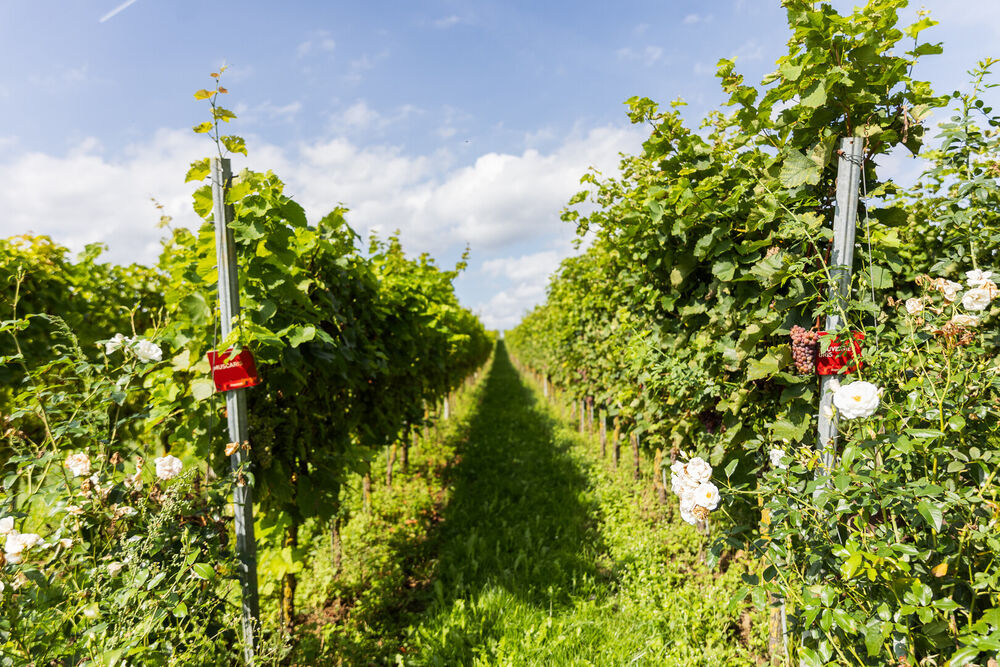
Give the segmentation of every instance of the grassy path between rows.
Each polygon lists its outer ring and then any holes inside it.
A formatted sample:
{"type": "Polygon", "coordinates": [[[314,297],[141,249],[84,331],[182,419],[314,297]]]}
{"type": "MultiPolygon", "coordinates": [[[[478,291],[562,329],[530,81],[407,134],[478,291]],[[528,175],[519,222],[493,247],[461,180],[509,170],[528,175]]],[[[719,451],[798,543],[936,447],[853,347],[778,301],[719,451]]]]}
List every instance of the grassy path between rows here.
{"type": "Polygon", "coordinates": [[[766,625],[743,610],[730,610],[727,603],[743,569],[734,563],[724,573],[707,571],[699,558],[703,537],[674,517],[673,503],[659,504],[648,481],[634,482],[628,472],[610,469],[593,441],[577,434],[518,375],[501,345],[487,376],[440,437],[421,444],[412,457],[410,471],[374,495],[370,513],[358,507],[344,531],[344,564],[338,574],[317,569],[314,587],[333,599],[310,619],[317,641],[302,644],[299,664],[514,665],[759,665],[766,625]]]}

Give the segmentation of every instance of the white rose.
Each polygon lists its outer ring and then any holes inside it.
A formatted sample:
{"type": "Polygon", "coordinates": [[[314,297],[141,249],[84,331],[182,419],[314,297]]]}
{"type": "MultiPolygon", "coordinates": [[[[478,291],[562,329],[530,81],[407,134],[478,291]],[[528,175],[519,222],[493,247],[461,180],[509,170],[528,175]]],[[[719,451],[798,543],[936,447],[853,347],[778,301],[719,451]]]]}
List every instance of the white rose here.
{"type": "Polygon", "coordinates": [[[692,525],[697,525],[698,521],[693,512],[695,505],[693,499],[686,498],[682,498],[680,504],[680,511],[682,519],[686,522],[692,525]]]}
{"type": "Polygon", "coordinates": [[[677,496],[682,497],[697,487],[699,483],[686,474],[677,475],[673,474],[671,476],[671,489],[677,496]]]}
{"type": "Polygon", "coordinates": [[[108,355],[128,344],[129,340],[122,333],[118,333],[112,338],[105,343],[105,353],[108,355]]]}
{"type": "Polygon", "coordinates": [[[984,271],[977,269],[966,271],[967,283],[970,287],[977,288],[984,287],[987,282],[989,282],[994,272],[990,271],[984,271]]]}
{"type": "Polygon", "coordinates": [[[939,288],[943,295],[945,300],[949,302],[955,301],[957,297],[958,291],[962,288],[961,284],[948,280],[943,280],[940,284],[939,288]]]}
{"type": "Polygon", "coordinates": [[[834,404],[846,419],[864,418],[873,415],[879,406],[881,390],[875,385],[864,381],[856,381],[841,386],[834,394],[833,399],[834,404]]]}
{"type": "Polygon", "coordinates": [[[771,466],[776,469],[787,469],[788,466],[782,461],[785,456],[784,450],[776,448],[773,448],[769,450],[769,455],[771,466]]]}
{"type": "Polygon", "coordinates": [[[923,310],[923,301],[919,298],[910,298],[905,301],[905,307],[908,313],[912,315],[915,315],[919,313],[923,310]]]}
{"type": "Polygon", "coordinates": [[[711,479],[712,471],[712,467],[700,457],[695,457],[686,464],[685,469],[688,475],[693,479],[699,483],[706,482],[711,479]]]}
{"type": "Polygon", "coordinates": [[[116,561],[111,563],[107,566],[108,574],[113,577],[117,575],[123,567],[123,563],[116,561]]]}
{"type": "Polygon", "coordinates": [[[962,304],[965,309],[972,311],[980,311],[984,310],[989,306],[992,299],[992,295],[990,290],[986,288],[975,288],[966,292],[962,299],[962,304]]]}
{"type": "Polygon", "coordinates": [[[693,491],[689,498],[693,499],[695,504],[708,510],[713,510],[717,508],[720,499],[720,495],[716,486],[710,482],[701,483],[698,488],[693,491]]]}
{"type": "Polygon", "coordinates": [[[670,467],[671,473],[674,475],[682,475],[686,474],[685,469],[685,465],[682,461],[677,461],[672,463],[670,467]]]}
{"type": "Polygon", "coordinates": [[[70,454],[66,459],[65,464],[70,470],[75,477],[85,477],[91,474],[91,463],[89,457],[86,453],[70,454]]]}
{"type": "Polygon", "coordinates": [[[61,538],[58,543],[62,548],[67,549],[71,548],[73,545],[73,541],[69,538],[61,538]]]}
{"type": "Polygon", "coordinates": [[[143,488],[143,484],[141,476],[142,472],[140,468],[133,476],[125,475],[124,482],[125,486],[131,489],[140,490],[143,488]]]}
{"type": "Polygon", "coordinates": [[[981,323],[977,316],[961,314],[955,314],[949,322],[956,326],[963,327],[976,327],[981,323]]]}
{"type": "Polygon", "coordinates": [[[181,460],[171,455],[155,459],[156,476],[162,480],[169,480],[179,475],[183,467],[181,460]]]}
{"type": "Polygon", "coordinates": [[[41,539],[40,535],[32,533],[20,533],[13,531],[7,535],[4,549],[7,561],[13,563],[17,563],[21,561],[23,551],[27,550],[37,544],[41,539]]]}
{"type": "Polygon", "coordinates": [[[162,352],[159,346],[148,340],[141,339],[136,341],[133,345],[133,350],[137,358],[142,362],[147,363],[153,361],[161,361],[162,357],[162,352]]]}
{"type": "Polygon", "coordinates": [[[0,535],[7,535],[14,532],[14,518],[9,516],[7,517],[0,518],[0,535]]]}

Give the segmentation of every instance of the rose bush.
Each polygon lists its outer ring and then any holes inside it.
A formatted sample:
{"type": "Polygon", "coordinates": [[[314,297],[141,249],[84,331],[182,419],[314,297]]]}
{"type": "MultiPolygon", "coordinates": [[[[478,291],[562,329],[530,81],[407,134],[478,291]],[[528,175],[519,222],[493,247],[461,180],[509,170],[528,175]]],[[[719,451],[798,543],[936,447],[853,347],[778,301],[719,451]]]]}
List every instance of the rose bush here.
{"type": "MultiPolygon", "coordinates": [[[[223,477],[210,483],[196,473],[183,474],[181,460],[169,454],[157,460],[154,471],[142,463],[152,453],[123,436],[142,430],[145,416],[141,409],[144,380],[160,351],[151,341],[141,340],[120,364],[90,361],[61,320],[49,318],[48,336],[57,355],[40,368],[23,367],[27,382],[14,397],[17,407],[4,424],[11,450],[0,493],[0,534],[4,535],[0,590],[0,664],[237,664],[242,656],[239,638],[232,628],[239,628],[239,591],[226,512],[231,480],[223,477]],[[65,391],[75,386],[88,387],[86,392],[65,391]]],[[[4,321],[0,333],[16,341],[29,324],[25,318],[4,321]]],[[[133,349],[124,336],[111,339],[103,350],[133,349]]]]}

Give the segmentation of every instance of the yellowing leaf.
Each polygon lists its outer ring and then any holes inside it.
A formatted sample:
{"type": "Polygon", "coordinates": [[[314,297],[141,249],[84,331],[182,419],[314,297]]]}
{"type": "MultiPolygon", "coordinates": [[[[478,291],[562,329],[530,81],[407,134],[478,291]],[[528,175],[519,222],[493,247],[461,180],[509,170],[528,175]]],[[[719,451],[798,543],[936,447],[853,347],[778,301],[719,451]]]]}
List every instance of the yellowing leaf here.
{"type": "Polygon", "coordinates": [[[942,577],[946,575],[948,571],[948,566],[947,562],[943,562],[931,569],[935,577],[942,577]]]}
{"type": "Polygon", "coordinates": [[[194,93],[194,97],[198,100],[202,100],[207,99],[211,97],[213,93],[205,89],[200,89],[194,93]]]}
{"type": "Polygon", "coordinates": [[[185,177],[185,182],[198,181],[204,180],[210,173],[209,159],[205,158],[192,163],[185,177]]]}
{"type": "Polygon", "coordinates": [[[206,121],[196,125],[192,128],[195,133],[208,133],[213,127],[213,123],[206,121]]]}

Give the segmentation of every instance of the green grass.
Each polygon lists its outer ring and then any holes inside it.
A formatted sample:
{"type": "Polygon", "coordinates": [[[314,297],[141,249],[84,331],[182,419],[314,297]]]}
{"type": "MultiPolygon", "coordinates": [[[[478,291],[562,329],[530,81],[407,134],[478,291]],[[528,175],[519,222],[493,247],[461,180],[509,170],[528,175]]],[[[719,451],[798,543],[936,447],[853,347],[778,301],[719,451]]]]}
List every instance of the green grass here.
{"type": "Polygon", "coordinates": [[[327,623],[318,612],[314,630],[324,643],[301,655],[300,664],[342,664],[471,665],[754,665],[764,650],[766,626],[759,615],[729,609],[728,600],[744,570],[738,561],[723,572],[710,572],[702,563],[703,541],[694,529],[673,517],[674,504],[660,505],[647,480],[637,482],[600,460],[595,442],[576,434],[516,373],[501,345],[492,368],[466,413],[454,420],[440,441],[422,444],[411,473],[374,497],[371,515],[357,514],[345,531],[345,551],[350,561],[329,586],[341,610],[327,623]]]}

